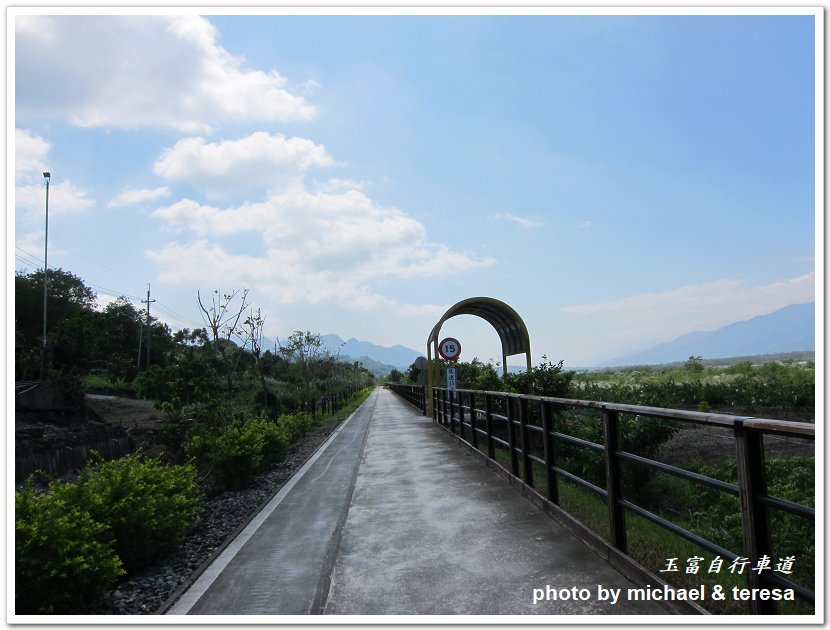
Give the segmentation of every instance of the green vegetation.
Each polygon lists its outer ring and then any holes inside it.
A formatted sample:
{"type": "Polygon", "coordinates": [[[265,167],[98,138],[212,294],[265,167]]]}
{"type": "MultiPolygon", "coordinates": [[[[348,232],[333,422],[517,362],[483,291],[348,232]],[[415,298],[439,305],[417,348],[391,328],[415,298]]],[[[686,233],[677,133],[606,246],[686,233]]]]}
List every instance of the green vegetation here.
{"type": "Polygon", "coordinates": [[[97,463],[87,466],[76,483],[65,485],[65,491],[71,503],[86,511],[97,521],[107,526],[115,542],[115,549],[126,570],[131,573],[149,564],[178,542],[201,510],[201,496],[195,471],[191,465],[165,465],[157,459],[142,459],[137,453],[117,460],[97,463]]]}
{"type": "Polygon", "coordinates": [[[700,357],[692,357],[681,366],[643,366],[614,370],[591,371],[574,373],[570,397],[650,406],[697,409],[707,411],[716,409],[730,413],[753,414],[760,410],[771,413],[795,413],[812,420],[815,403],[815,364],[810,361],[769,362],[755,365],[747,359],[728,366],[706,366],[700,357]]]}
{"type": "Polygon", "coordinates": [[[80,612],[128,570],[133,571],[145,565],[180,539],[200,511],[200,498],[195,472],[192,467],[163,465],[155,459],[143,460],[134,454],[121,460],[88,466],[76,483],[51,482],[48,491],[38,490],[29,482],[15,497],[16,612],[23,614],[59,614],[80,612]]]}
{"type": "MultiPolygon", "coordinates": [[[[80,278],[62,269],[49,269],[47,337],[48,377],[81,402],[84,387],[97,391],[136,395],[167,404],[166,410],[183,418],[195,414],[223,425],[241,411],[248,417],[265,416],[274,419],[286,412],[312,408],[321,397],[344,392],[353,392],[374,383],[374,376],[359,363],[345,363],[323,345],[320,334],[298,330],[271,348],[263,348],[265,315],[250,303],[248,290],[195,292],[194,301],[199,303],[205,327],[172,332],[166,324],[146,315],[124,297],[97,309],[95,292],[80,278]]],[[[15,379],[19,381],[39,379],[43,372],[43,271],[15,274],[15,379]]]]}
{"type": "MultiPolygon", "coordinates": [[[[456,364],[458,388],[513,392],[649,406],[753,415],[760,411],[776,415],[784,414],[812,422],[815,403],[815,361],[784,354],[782,361],[741,358],[730,363],[725,360],[709,361],[695,355],[683,363],[658,366],[640,366],[575,372],[564,370],[562,362],[554,364],[544,357],[542,363],[527,372],[500,374],[497,363],[484,363],[477,359],[456,364]]],[[[408,372],[394,374],[397,383],[417,383],[419,372],[413,363],[408,372]]]]}
{"type": "MultiPolygon", "coordinates": [[[[18,613],[64,614],[82,612],[123,575],[131,575],[159,558],[182,538],[200,512],[204,494],[246,487],[258,472],[283,460],[291,444],[313,431],[340,422],[369,395],[375,378],[358,363],[344,363],[322,345],[320,334],[297,331],[272,349],[263,349],[263,313],[249,304],[247,290],[197,295],[206,327],[175,332],[151,317],[148,327],[145,315],[123,298],[97,310],[94,292],[72,274],[56,268],[49,271],[47,350],[47,378],[57,386],[75,414],[82,415],[85,390],[153,399],[167,417],[150,439],[155,458],[134,454],[115,461],[88,464],[75,483],[52,482],[44,489],[30,479],[16,496],[15,523],[16,609],[18,613]]],[[[15,367],[17,380],[35,380],[45,373],[42,346],[42,271],[15,276],[15,367]]]]}
{"type": "Polygon", "coordinates": [[[53,484],[50,493],[37,492],[30,483],[15,498],[15,611],[19,614],[43,614],[64,613],[80,609],[115,583],[125,572],[121,561],[113,549],[113,542],[107,535],[109,530],[106,525],[94,520],[90,513],[73,504],[67,496],[67,484],[53,484]]]}

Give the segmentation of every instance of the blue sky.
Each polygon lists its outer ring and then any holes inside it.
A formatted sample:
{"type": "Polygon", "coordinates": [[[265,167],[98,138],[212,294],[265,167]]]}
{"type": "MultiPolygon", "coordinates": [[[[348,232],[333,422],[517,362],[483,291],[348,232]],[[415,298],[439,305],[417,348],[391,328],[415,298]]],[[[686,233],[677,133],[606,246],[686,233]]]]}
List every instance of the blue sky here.
{"type": "MultiPolygon", "coordinates": [[[[42,264],[45,193],[41,172],[51,171],[49,262],[81,276],[106,300],[120,293],[140,300],[151,283],[155,313],[176,328],[201,324],[195,292],[247,287],[252,304],[266,315],[266,335],[283,337],[299,329],[424,350],[427,334],[446,309],[469,296],[491,296],[507,302],[522,315],[530,331],[533,354],[575,366],[590,365],[697,330],[707,330],[817,298],[817,236],[815,15],[473,15],[394,15],[162,15],[58,16],[13,9],[14,128],[9,157],[14,163],[14,267],[28,270],[42,264]]],[[[462,340],[462,360],[500,358],[498,338],[486,323],[469,315],[448,320],[442,332],[462,340]]]]}

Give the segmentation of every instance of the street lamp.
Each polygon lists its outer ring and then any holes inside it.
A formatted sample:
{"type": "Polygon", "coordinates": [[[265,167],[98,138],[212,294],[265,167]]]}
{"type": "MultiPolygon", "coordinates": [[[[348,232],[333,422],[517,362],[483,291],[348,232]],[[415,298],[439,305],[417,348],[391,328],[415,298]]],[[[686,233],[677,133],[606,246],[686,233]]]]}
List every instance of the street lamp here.
{"type": "Polygon", "coordinates": [[[47,305],[48,283],[48,215],[49,200],[50,172],[43,172],[46,186],[46,201],[44,249],[44,270],[43,293],[43,315],[42,360],[42,379],[46,378],[48,367],[47,340],[47,305]]]}

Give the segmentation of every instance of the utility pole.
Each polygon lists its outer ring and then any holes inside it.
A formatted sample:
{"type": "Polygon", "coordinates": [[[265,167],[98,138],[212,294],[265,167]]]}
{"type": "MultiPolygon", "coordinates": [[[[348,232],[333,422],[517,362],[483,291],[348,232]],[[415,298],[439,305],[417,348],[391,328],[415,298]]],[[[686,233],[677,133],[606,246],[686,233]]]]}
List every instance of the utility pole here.
{"type": "Polygon", "coordinates": [[[151,335],[150,322],[150,304],[156,300],[150,300],[150,285],[148,282],[147,296],[147,300],[141,302],[147,304],[146,319],[147,332],[146,355],[146,368],[150,369],[149,368],[150,364],[151,335]]]}
{"type": "Polygon", "coordinates": [[[45,221],[44,252],[44,270],[43,293],[43,322],[42,355],[41,380],[45,380],[48,374],[48,358],[47,335],[47,306],[48,284],[48,218],[49,198],[50,172],[43,172],[43,176],[45,180],[46,190],[45,221]]]}

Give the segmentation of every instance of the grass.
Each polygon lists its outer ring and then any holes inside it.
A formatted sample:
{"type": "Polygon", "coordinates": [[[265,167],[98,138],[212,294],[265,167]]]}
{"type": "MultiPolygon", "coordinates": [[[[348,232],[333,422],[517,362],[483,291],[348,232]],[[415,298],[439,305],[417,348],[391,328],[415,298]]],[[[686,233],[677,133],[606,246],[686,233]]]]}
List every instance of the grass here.
{"type": "Polygon", "coordinates": [[[337,411],[330,415],[322,415],[315,416],[312,429],[318,429],[325,428],[336,425],[343,421],[361,405],[371,394],[374,388],[368,387],[353,394],[349,399],[342,403],[341,407],[337,411]]]}

